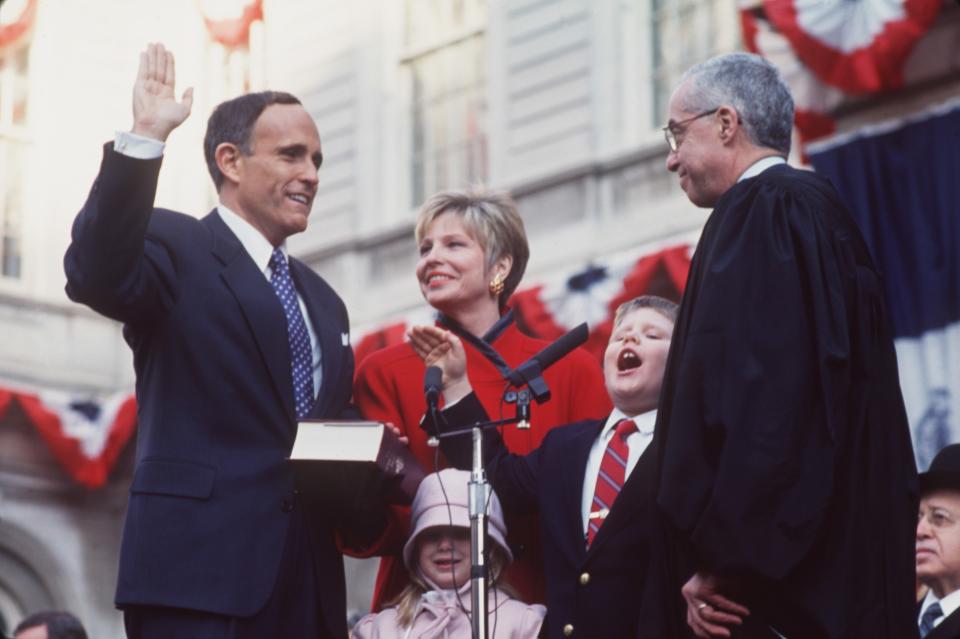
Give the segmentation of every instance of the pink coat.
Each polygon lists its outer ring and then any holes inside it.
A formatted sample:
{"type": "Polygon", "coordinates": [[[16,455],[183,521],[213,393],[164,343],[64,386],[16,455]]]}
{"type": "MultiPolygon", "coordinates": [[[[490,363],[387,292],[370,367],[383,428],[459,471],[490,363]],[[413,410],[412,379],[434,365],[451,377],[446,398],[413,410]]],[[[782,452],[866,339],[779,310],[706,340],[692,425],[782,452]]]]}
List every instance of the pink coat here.
{"type": "MultiPolygon", "coordinates": [[[[388,608],[377,614],[370,614],[362,618],[355,626],[350,637],[354,639],[468,639],[472,636],[470,618],[458,602],[454,590],[443,591],[431,590],[422,595],[410,629],[399,627],[397,620],[397,608],[388,608]]],[[[545,607],[538,604],[528,605],[508,597],[498,590],[490,592],[488,628],[490,639],[533,639],[537,636],[546,612],[545,607]]],[[[460,601],[466,610],[470,609],[470,583],[460,590],[460,601]]]]}

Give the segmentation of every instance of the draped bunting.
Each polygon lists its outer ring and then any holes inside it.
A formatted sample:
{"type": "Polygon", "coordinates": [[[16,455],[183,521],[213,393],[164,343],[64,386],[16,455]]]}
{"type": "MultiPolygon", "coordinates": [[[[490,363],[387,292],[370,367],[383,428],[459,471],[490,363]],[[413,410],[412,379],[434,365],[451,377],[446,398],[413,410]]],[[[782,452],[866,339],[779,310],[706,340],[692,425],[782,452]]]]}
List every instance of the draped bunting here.
{"type": "Polygon", "coordinates": [[[205,25],[213,40],[227,47],[246,46],[249,42],[250,27],[254,21],[263,20],[262,0],[200,0],[200,10],[203,15],[205,25]]]}
{"type": "Polygon", "coordinates": [[[960,441],[960,250],[960,101],[896,122],[865,129],[852,136],[812,145],[808,148],[813,168],[831,179],[849,205],[884,276],[885,293],[894,330],[903,392],[913,434],[918,465],[924,470],[938,450],[948,443],[960,441]]]}
{"type": "Polygon", "coordinates": [[[36,12],[37,0],[4,0],[0,6],[0,50],[17,43],[28,31],[32,25],[36,12]]]}
{"type": "Polygon", "coordinates": [[[48,448],[73,481],[87,488],[94,489],[104,485],[117,460],[134,433],[136,421],[136,401],[130,393],[120,393],[100,400],[72,398],[68,394],[46,391],[36,393],[0,388],[0,419],[4,418],[9,408],[15,403],[19,406],[27,420],[36,430],[48,448]]]}
{"type": "Polygon", "coordinates": [[[900,88],[903,83],[902,67],[917,42],[927,31],[938,13],[943,0],[847,0],[842,2],[817,0],[764,0],[759,11],[754,3],[741,0],[740,18],[745,48],[771,61],[780,70],[794,97],[796,110],[795,123],[803,145],[835,133],[836,125],[832,115],[839,106],[857,95],[900,88]]]}
{"type": "Polygon", "coordinates": [[[763,6],[766,17],[791,44],[796,54],[823,82],[854,95],[900,88],[903,84],[902,67],[917,41],[924,35],[939,11],[943,0],[853,0],[835,1],[813,0],[764,0],[763,6]]]}

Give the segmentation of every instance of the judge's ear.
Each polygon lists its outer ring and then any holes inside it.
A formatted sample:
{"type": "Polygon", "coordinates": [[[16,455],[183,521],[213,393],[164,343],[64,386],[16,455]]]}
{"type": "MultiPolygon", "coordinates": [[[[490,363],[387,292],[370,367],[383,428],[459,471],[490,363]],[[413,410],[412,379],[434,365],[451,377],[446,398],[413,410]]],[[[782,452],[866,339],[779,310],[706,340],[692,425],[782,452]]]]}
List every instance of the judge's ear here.
{"type": "Polygon", "coordinates": [[[242,165],[243,154],[237,145],[227,142],[218,145],[215,150],[214,156],[217,166],[226,180],[234,183],[239,182],[242,165]]]}
{"type": "Polygon", "coordinates": [[[741,118],[736,110],[730,106],[721,106],[717,112],[717,118],[720,128],[719,132],[721,140],[726,143],[732,141],[742,124],[741,118]]]}

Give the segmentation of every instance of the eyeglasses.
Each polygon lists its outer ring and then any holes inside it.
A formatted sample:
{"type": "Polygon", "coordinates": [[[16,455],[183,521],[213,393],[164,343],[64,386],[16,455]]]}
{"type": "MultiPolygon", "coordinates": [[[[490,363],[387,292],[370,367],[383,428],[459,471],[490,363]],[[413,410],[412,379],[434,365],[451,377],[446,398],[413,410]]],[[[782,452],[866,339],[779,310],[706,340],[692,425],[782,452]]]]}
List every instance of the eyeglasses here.
{"type": "Polygon", "coordinates": [[[681,121],[670,124],[662,128],[667,144],[672,152],[677,152],[681,140],[678,138],[682,135],[689,124],[696,120],[716,113],[720,107],[707,111],[703,112],[681,121]]]}

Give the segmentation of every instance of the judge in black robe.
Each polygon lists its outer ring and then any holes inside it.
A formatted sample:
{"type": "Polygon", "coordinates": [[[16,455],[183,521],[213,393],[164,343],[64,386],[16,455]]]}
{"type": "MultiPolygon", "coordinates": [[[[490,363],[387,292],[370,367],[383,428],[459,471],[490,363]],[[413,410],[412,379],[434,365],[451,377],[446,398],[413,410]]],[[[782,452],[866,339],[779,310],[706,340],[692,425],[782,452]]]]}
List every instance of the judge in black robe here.
{"type": "MultiPolygon", "coordinates": [[[[785,165],[793,107],[788,93],[771,65],[749,54],[727,54],[692,69],[671,98],[668,168],[680,174],[681,186],[696,205],[716,207],[705,226],[695,254],[674,335],[662,393],[655,438],[661,456],[657,499],[677,545],[681,563],[696,573],[683,587],[688,622],[698,636],[764,637],[862,639],[915,637],[914,542],[917,502],[916,470],[898,379],[896,359],[879,276],[860,233],[831,184],[823,177],[785,165]],[[779,92],[786,95],[779,128],[756,118],[779,110],[753,107],[751,101],[768,101],[779,92]]],[[[688,575],[680,568],[673,575],[678,589],[688,575]]]]}

